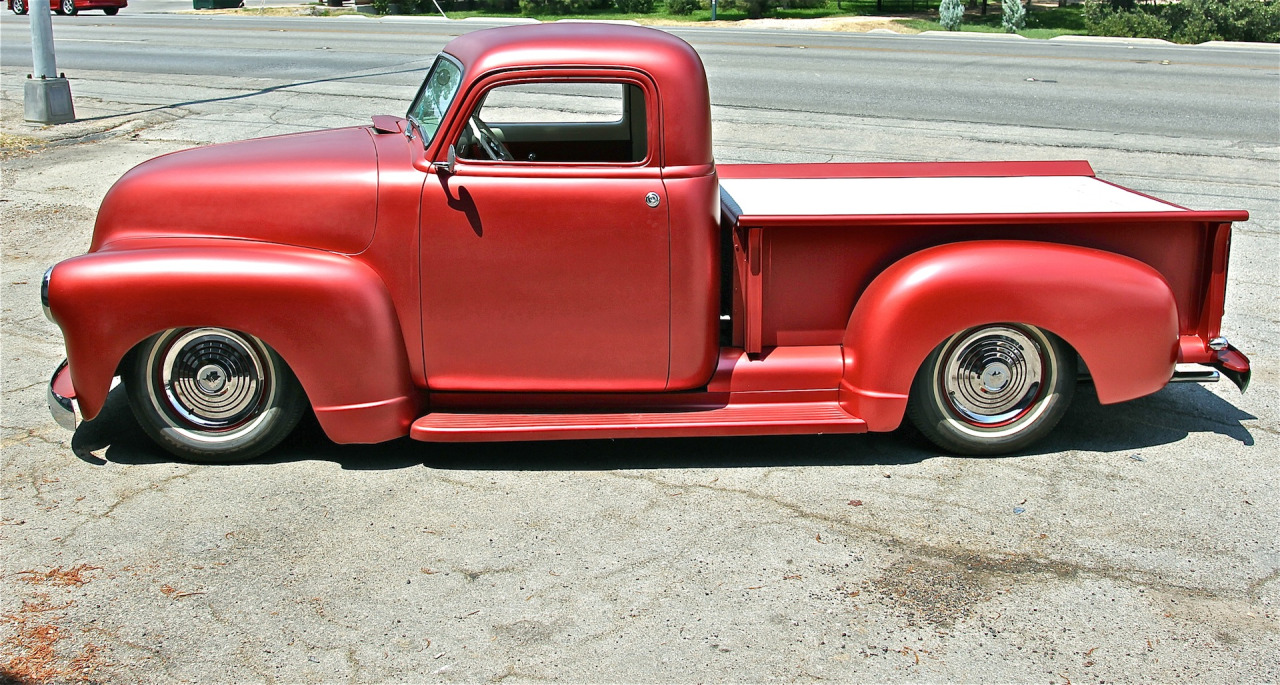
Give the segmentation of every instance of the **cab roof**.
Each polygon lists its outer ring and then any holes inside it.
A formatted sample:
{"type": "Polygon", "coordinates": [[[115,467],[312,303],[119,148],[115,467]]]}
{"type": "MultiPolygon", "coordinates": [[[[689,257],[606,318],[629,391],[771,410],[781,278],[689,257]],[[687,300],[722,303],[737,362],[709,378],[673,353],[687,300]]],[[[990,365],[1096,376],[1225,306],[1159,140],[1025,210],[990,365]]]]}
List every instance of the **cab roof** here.
{"type": "Polygon", "coordinates": [[[690,45],[674,35],[647,27],[589,22],[556,22],[480,30],[457,37],[445,46],[444,52],[456,58],[464,67],[464,91],[479,79],[498,72],[523,69],[553,67],[622,67],[638,70],[648,75],[657,87],[660,106],[665,166],[691,166],[712,164],[710,111],[705,72],[701,59],[690,45]]]}

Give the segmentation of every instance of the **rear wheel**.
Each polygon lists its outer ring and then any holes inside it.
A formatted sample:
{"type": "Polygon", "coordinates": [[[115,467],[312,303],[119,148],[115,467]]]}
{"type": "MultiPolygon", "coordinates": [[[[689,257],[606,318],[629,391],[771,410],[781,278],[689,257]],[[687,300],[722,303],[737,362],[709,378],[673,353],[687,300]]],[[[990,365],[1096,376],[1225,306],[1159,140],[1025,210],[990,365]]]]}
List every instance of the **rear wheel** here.
{"type": "Polygon", "coordinates": [[[120,8],[114,7],[108,7],[103,9],[104,13],[109,16],[114,16],[118,14],[120,8]]]}
{"type": "Polygon", "coordinates": [[[74,0],[61,0],[60,5],[62,14],[69,15],[77,15],[78,10],[75,4],[74,0]]]}
{"type": "Polygon", "coordinates": [[[254,336],[218,328],[187,328],[168,330],[145,341],[137,351],[126,384],[131,406],[142,427],[159,445],[180,458],[195,462],[226,463],[248,460],[272,449],[294,429],[307,403],[299,383],[279,355],[254,336]]]}
{"type": "Polygon", "coordinates": [[[24,15],[28,12],[27,7],[26,0],[13,0],[12,3],[11,8],[14,13],[18,15],[24,15]]]}
{"type": "Polygon", "coordinates": [[[908,404],[908,415],[914,425],[937,446],[952,452],[969,455],[993,455],[1018,451],[1048,434],[1062,417],[1074,393],[1076,382],[1076,354],[1059,337],[1035,327],[1021,324],[993,324],[962,331],[938,346],[927,358],[915,377],[908,404]]]}

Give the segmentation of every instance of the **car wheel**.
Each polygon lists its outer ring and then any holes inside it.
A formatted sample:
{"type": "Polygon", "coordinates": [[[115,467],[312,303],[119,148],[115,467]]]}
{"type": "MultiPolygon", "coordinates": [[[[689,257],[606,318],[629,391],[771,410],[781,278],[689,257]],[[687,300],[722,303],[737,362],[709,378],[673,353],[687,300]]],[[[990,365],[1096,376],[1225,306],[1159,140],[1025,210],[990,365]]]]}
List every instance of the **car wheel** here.
{"type": "Polygon", "coordinates": [[[184,328],[165,331],[148,339],[135,350],[131,371],[125,378],[131,406],[143,430],[162,447],[184,460],[209,463],[230,463],[251,459],[273,448],[294,429],[307,404],[299,382],[279,355],[254,336],[219,328],[184,328]]]}
{"type": "Polygon", "coordinates": [[[11,7],[14,14],[19,15],[25,15],[27,12],[26,0],[13,0],[11,7]]]}
{"type": "Polygon", "coordinates": [[[103,9],[104,13],[108,16],[114,16],[118,14],[120,8],[114,7],[108,7],[103,9]]]}
{"type": "Polygon", "coordinates": [[[1023,324],[993,324],[962,331],[940,344],[926,359],[916,375],[908,401],[908,415],[914,425],[936,445],[951,452],[968,455],[994,455],[1019,451],[1049,433],[1062,417],[1072,398],[1077,381],[1075,353],[1063,340],[1046,331],[1023,324]]]}
{"type": "Polygon", "coordinates": [[[79,12],[75,4],[74,0],[61,0],[60,5],[62,14],[67,15],[75,15],[79,12]]]}

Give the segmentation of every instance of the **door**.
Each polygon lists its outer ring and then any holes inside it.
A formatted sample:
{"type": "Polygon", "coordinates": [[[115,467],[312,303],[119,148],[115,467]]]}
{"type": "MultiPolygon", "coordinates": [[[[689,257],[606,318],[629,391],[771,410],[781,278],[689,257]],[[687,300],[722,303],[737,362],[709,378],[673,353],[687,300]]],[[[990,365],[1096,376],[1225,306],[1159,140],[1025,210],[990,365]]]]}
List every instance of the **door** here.
{"type": "Polygon", "coordinates": [[[598,78],[591,80],[569,78],[521,80],[487,90],[468,107],[474,114],[451,134],[459,159],[453,172],[429,176],[423,192],[421,246],[424,356],[429,388],[440,391],[658,391],[666,387],[670,349],[669,235],[664,186],[649,141],[646,90],[637,84],[598,78]]]}

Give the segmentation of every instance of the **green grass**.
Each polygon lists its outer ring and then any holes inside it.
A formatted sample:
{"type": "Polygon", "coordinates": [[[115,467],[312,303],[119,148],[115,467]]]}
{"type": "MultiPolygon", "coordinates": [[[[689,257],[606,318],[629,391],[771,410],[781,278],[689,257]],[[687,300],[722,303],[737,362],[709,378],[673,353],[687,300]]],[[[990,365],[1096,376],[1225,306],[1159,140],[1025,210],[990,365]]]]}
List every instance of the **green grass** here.
{"type": "MultiPolygon", "coordinates": [[[[1073,35],[1086,34],[1082,5],[1048,9],[1037,8],[1027,16],[1027,27],[1017,33],[1028,38],[1045,39],[1061,35],[1073,35]]],[[[960,30],[966,32],[1003,33],[999,5],[995,3],[985,17],[971,10],[965,14],[960,30]]],[[[907,27],[920,31],[940,31],[945,29],[936,21],[921,19],[903,19],[896,22],[907,27]]]]}
{"type": "MultiPolygon", "coordinates": [[[[625,13],[609,11],[581,14],[553,15],[515,15],[546,21],[553,21],[565,19],[607,20],[660,20],[695,23],[711,21],[710,10],[704,9],[685,15],[670,14],[663,5],[658,5],[652,13],[645,14],[625,13]]],[[[845,9],[838,9],[834,7],[780,9],[766,13],[765,18],[823,18],[845,16],[861,16],[861,13],[847,9],[850,3],[844,2],[845,9]]],[[[492,18],[513,16],[512,13],[477,11],[445,11],[449,19],[459,19],[471,17],[492,18]]],[[[716,19],[720,21],[734,21],[748,19],[746,12],[733,10],[719,10],[716,19]]]]}
{"type": "MultiPolygon", "coordinates": [[[[886,14],[902,14],[914,7],[914,11],[922,13],[931,9],[936,10],[937,0],[918,0],[914,3],[909,0],[883,0],[883,10],[878,12],[875,0],[829,0],[825,7],[774,9],[765,13],[765,18],[805,19],[886,14]]],[[[697,23],[711,20],[710,9],[702,9],[687,15],[679,15],[668,12],[664,2],[658,1],[652,14],[623,13],[606,10],[582,14],[558,15],[522,15],[542,21],[553,21],[561,19],[621,20],[643,20],[647,19],[697,23]]],[[[450,19],[474,17],[510,17],[513,13],[481,10],[461,11],[445,10],[450,19]]],[[[737,21],[749,18],[745,11],[722,8],[718,10],[716,19],[723,21],[737,21]]]]}
{"type": "MultiPolygon", "coordinates": [[[[940,24],[930,19],[910,17],[936,16],[936,1],[884,0],[878,12],[876,0],[829,0],[826,7],[775,9],[765,13],[765,18],[806,19],[875,15],[890,16],[909,15],[896,21],[903,26],[918,31],[943,30],[940,24]]],[[[1038,8],[1028,15],[1027,28],[1018,34],[1030,38],[1048,38],[1060,35],[1085,33],[1082,6],[1075,5],[1059,8],[1038,8]]],[[[668,12],[664,3],[658,1],[653,12],[648,14],[623,13],[605,10],[589,13],[565,15],[533,15],[529,17],[545,22],[566,19],[604,20],[652,20],[697,23],[711,21],[710,9],[703,9],[688,15],[678,15],[668,12]]],[[[967,11],[961,31],[1003,33],[1000,23],[1000,4],[995,0],[990,0],[986,17],[973,10],[967,11]]],[[[474,10],[445,12],[450,19],[511,17],[511,12],[474,10]]],[[[744,11],[721,9],[716,18],[722,21],[736,21],[748,18],[744,11]]]]}

